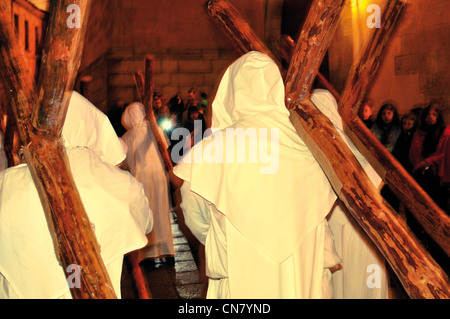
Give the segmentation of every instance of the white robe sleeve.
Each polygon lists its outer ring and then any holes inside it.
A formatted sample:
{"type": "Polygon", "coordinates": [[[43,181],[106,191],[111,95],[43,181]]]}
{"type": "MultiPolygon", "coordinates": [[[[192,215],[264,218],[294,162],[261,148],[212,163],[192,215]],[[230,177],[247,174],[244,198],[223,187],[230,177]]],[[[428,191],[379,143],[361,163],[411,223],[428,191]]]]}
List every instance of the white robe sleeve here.
{"type": "Polygon", "coordinates": [[[205,244],[207,235],[209,230],[211,219],[209,212],[208,205],[207,201],[197,194],[190,190],[190,183],[185,180],[180,190],[181,191],[182,199],[181,207],[185,218],[185,222],[187,226],[191,231],[196,238],[203,244],[205,244]]]}

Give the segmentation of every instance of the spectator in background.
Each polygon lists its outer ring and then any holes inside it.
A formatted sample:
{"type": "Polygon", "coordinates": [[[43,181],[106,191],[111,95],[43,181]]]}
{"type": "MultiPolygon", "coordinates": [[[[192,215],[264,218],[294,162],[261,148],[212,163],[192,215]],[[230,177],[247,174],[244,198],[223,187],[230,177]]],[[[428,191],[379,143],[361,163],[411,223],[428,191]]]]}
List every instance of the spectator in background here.
{"type": "Polygon", "coordinates": [[[169,187],[168,180],[163,160],[157,145],[156,139],[150,127],[150,123],[146,118],[145,109],[142,103],[134,102],[129,105],[125,111],[122,118],[122,122],[127,131],[122,138],[127,147],[127,155],[124,164],[124,169],[128,169],[135,178],[143,184],[144,190],[154,217],[154,222],[153,229],[147,236],[149,241],[146,247],[142,248],[139,252],[139,260],[164,258],[167,260],[174,256],[173,238],[170,217],[169,187]]]}
{"type": "Polygon", "coordinates": [[[176,119],[176,127],[181,127],[183,123],[184,102],[180,94],[181,93],[178,93],[175,95],[169,100],[168,105],[171,113],[175,115],[176,119]]]}
{"type": "Polygon", "coordinates": [[[444,151],[450,135],[450,128],[444,122],[442,114],[442,107],[435,103],[431,103],[423,110],[418,128],[413,137],[409,155],[413,168],[413,175],[419,184],[441,208],[445,209],[447,204],[442,196],[441,184],[440,180],[443,173],[444,157],[444,151]]]}
{"type": "MultiPolygon", "coordinates": [[[[388,151],[392,153],[395,146],[400,135],[401,131],[399,118],[398,114],[397,109],[392,103],[385,103],[378,112],[377,117],[375,122],[370,129],[375,136],[388,151]]],[[[397,197],[387,184],[381,189],[381,194],[386,201],[397,211],[399,210],[399,201],[397,197]]]]}
{"type": "Polygon", "coordinates": [[[206,115],[208,103],[208,98],[206,93],[205,92],[201,92],[200,97],[201,97],[199,105],[200,109],[200,112],[206,119],[206,115]]]}
{"type": "Polygon", "coordinates": [[[385,103],[378,112],[376,120],[374,124],[372,125],[371,130],[378,140],[392,153],[394,146],[395,146],[401,132],[400,123],[398,114],[397,109],[392,103],[385,103]]]}
{"type": "Polygon", "coordinates": [[[417,116],[413,113],[410,112],[402,117],[402,128],[401,133],[398,139],[395,147],[393,151],[393,154],[403,167],[411,174],[413,168],[411,162],[409,158],[409,152],[413,136],[418,124],[417,116]]]}
{"type": "Polygon", "coordinates": [[[198,103],[195,89],[191,88],[188,92],[188,95],[186,103],[185,108],[183,115],[183,121],[185,121],[188,119],[188,115],[189,109],[193,106],[194,106],[198,107],[198,103]]]}
{"type": "Polygon", "coordinates": [[[373,112],[373,103],[370,99],[365,99],[361,105],[358,114],[359,117],[369,129],[371,128],[374,122],[374,120],[372,116],[373,112]]]}

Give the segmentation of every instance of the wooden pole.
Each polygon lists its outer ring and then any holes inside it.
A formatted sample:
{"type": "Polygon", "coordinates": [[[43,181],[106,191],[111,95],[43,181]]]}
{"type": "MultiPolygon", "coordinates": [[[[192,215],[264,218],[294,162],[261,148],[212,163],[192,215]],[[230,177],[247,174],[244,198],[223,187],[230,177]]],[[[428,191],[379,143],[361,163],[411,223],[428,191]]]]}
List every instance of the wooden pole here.
{"type": "Polygon", "coordinates": [[[144,103],[144,88],[145,86],[144,81],[145,83],[144,77],[141,71],[139,70],[137,71],[136,71],[134,75],[135,83],[138,94],[139,100],[142,102],[140,103],[144,103]]]}
{"type": "Polygon", "coordinates": [[[208,13],[220,30],[225,33],[234,44],[237,49],[241,52],[259,51],[271,57],[279,66],[281,71],[282,69],[277,59],[273,54],[259,38],[233,5],[228,0],[210,0],[208,3],[208,13]]]}
{"type": "Polygon", "coordinates": [[[320,112],[311,101],[307,100],[290,110],[292,123],[327,175],[336,193],[359,224],[373,241],[389,263],[407,292],[411,298],[450,298],[450,288],[447,276],[414,236],[412,236],[400,218],[385,202],[339,134],[327,117],[320,112]]]}
{"type": "Polygon", "coordinates": [[[438,206],[385,147],[380,143],[358,117],[357,113],[369,86],[373,81],[382,59],[382,55],[394,28],[395,23],[405,3],[397,1],[388,1],[382,13],[382,21],[386,22],[379,28],[374,29],[364,46],[359,60],[354,63],[339,101],[339,111],[348,126],[347,132],[349,136],[365,155],[379,174],[434,240],[444,251],[450,257],[450,216],[443,211],[438,206]]]}
{"type": "MultiPolygon", "coordinates": [[[[365,60],[354,64],[347,83],[349,86],[344,90],[345,100],[341,101],[341,96],[327,80],[318,72],[319,81],[325,89],[329,90],[339,103],[339,108],[345,123],[345,131],[352,141],[365,156],[378,173],[390,186],[394,192],[413,214],[436,243],[449,255],[450,251],[450,217],[441,210],[403,167],[372,134],[357,116],[357,111],[366,92],[366,89],[362,90],[362,83],[365,82],[365,88],[372,82],[379,64],[379,59],[387,42],[386,37],[392,32],[393,23],[384,26],[373,33],[366,44],[365,50],[369,50],[370,54],[364,55],[365,60]],[[354,83],[357,87],[351,87],[349,83],[354,83]],[[368,65],[376,61],[376,65],[368,65]]],[[[284,59],[289,62],[296,43],[288,36],[284,34],[277,43],[277,48],[284,59]]],[[[396,11],[390,11],[392,17],[383,17],[389,21],[396,19],[399,12],[397,7],[396,11]]]]}
{"type": "MultiPolygon", "coordinates": [[[[321,0],[317,0],[313,3],[298,42],[293,56],[299,56],[291,61],[286,80],[287,91],[286,96],[291,109],[291,119],[296,129],[318,161],[329,179],[336,193],[356,220],[374,242],[391,266],[411,298],[448,298],[450,294],[450,288],[447,276],[415,237],[411,235],[398,216],[385,202],[339,134],[330,121],[315,106],[309,99],[301,101],[310,94],[305,88],[310,88],[319,64],[315,62],[310,62],[311,57],[323,56],[330,43],[329,39],[333,36],[337,22],[335,18],[327,18],[325,14],[321,15],[322,24],[317,22],[320,10],[324,5],[321,0]],[[315,35],[311,41],[311,34],[320,35],[321,40],[317,42],[315,35]],[[423,278],[427,278],[427,282],[423,283],[423,278]],[[311,23],[311,18],[316,23],[311,23]],[[319,25],[321,29],[317,30],[319,25]]],[[[328,12],[333,16],[338,15],[331,8],[328,12]]],[[[395,20],[388,23],[393,26],[395,20]]]]}
{"type": "Polygon", "coordinates": [[[139,299],[152,299],[152,295],[150,290],[148,286],[147,280],[146,280],[141,267],[140,266],[139,254],[139,250],[130,252],[126,256],[130,263],[132,270],[132,275],[136,286],[139,299]]]}
{"type": "MultiPolygon", "coordinates": [[[[323,124],[317,125],[310,123],[324,122],[326,118],[309,102],[310,109],[304,111],[306,107],[298,108],[294,102],[308,97],[311,86],[335,29],[339,12],[342,8],[342,3],[328,2],[329,10],[322,10],[324,3],[320,1],[315,1],[303,31],[303,39],[307,42],[296,48],[300,63],[291,63],[292,68],[286,82],[293,88],[299,88],[299,92],[294,89],[287,96],[291,98],[291,105],[295,108],[295,112],[291,110],[291,117],[299,133],[310,148],[315,150],[315,154],[329,177],[337,193],[344,199],[348,196],[353,197],[353,190],[346,189],[345,197],[341,190],[345,185],[358,185],[358,182],[364,181],[370,187],[371,183],[347,146],[341,141],[338,146],[333,147],[329,145],[323,148],[323,141],[314,140],[324,132],[323,124]],[[361,180],[351,182],[347,184],[349,180],[343,173],[357,171],[363,175],[361,180]],[[330,166],[328,158],[333,158],[335,153],[344,155],[341,162],[337,161],[330,166]],[[351,166],[342,171],[337,167],[346,162],[350,160],[351,166]],[[315,128],[313,132],[302,128],[308,123],[315,128]],[[305,112],[301,113],[305,121],[299,120],[300,116],[296,113],[300,110],[305,112]],[[314,41],[309,41],[311,33],[314,33],[314,41]],[[317,57],[317,59],[308,60],[309,57],[317,57]],[[330,16],[322,15],[324,11],[330,16]],[[299,64],[303,66],[296,70],[299,64]],[[305,62],[299,58],[305,58],[305,62]],[[331,148],[336,152],[330,152],[331,148]],[[338,173],[334,172],[338,168],[338,173]]],[[[387,227],[394,227],[396,233],[389,232],[390,242],[396,249],[402,250],[403,246],[398,243],[395,235],[400,234],[407,237],[413,247],[420,247],[417,260],[426,260],[426,265],[421,271],[432,268],[431,275],[438,273],[437,279],[432,282],[437,286],[425,292],[420,282],[416,283],[418,277],[408,280],[409,274],[403,271],[403,264],[408,262],[403,253],[400,258],[394,254],[386,254],[397,266],[397,274],[403,277],[403,282],[412,296],[419,297],[445,296],[445,291],[448,287],[445,276],[442,271],[423,249],[418,242],[414,240],[397,220],[395,215],[384,204],[380,195],[376,189],[370,189],[369,195],[383,213],[389,214],[390,222],[387,227]]],[[[215,17],[221,27],[244,52],[257,49],[262,52],[266,52],[259,43],[252,45],[252,34],[248,35],[248,27],[238,20],[236,12],[230,12],[224,9],[222,4],[221,11],[210,12],[211,16],[215,17]]],[[[363,229],[368,232],[372,231],[372,238],[375,242],[380,241],[376,227],[378,220],[372,218],[372,223],[363,229]]],[[[328,141],[335,142],[334,137],[340,134],[327,122],[329,131],[328,141]]],[[[368,211],[367,207],[360,203],[365,203],[365,198],[363,202],[359,201],[359,216],[364,216],[368,211]]],[[[349,206],[353,205],[355,201],[347,199],[343,201],[349,206]]],[[[210,3],[217,3],[226,4],[226,1],[210,1],[210,3]]],[[[385,251],[390,251],[389,247],[381,245],[385,251]]],[[[415,268],[407,264],[409,271],[415,268]]],[[[360,223],[363,219],[359,218],[360,223]]]]}
{"type": "Polygon", "coordinates": [[[170,157],[168,150],[165,146],[166,144],[163,137],[160,133],[154,112],[153,107],[153,86],[154,58],[151,56],[147,56],[145,62],[146,67],[145,72],[145,77],[144,104],[146,108],[147,118],[149,120],[150,126],[155,138],[167,172],[171,172],[173,169],[173,164],[170,157]]]}
{"type": "MultiPolygon", "coordinates": [[[[31,122],[32,109],[38,99],[21,49],[15,37],[6,0],[0,0],[0,66],[0,70],[5,80],[5,84],[8,90],[11,104],[16,119],[20,137],[24,145],[24,154],[42,202],[53,240],[57,257],[65,270],[71,265],[80,265],[81,281],[81,287],[70,289],[73,298],[117,298],[99,252],[99,247],[89,221],[69,168],[68,159],[60,137],[36,129],[31,122]]],[[[66,28],[61,15],[56,14],[58,21],[54,19],[50,20],[49,28],[66,28]]],[[[56,114],[54,118],[49,120],[50,128],[62,127],[64,118],[56,114]]],[[[63,72],[58,65],[53,73],[47,73],[48,78],[54,76],[58,81],[58,76],[71,77],[67,72],[63,72]]],[[[57,88],[54,93],[60,97],[55,103],[64,104],[61,100],[66,94],[57,88]]],[[[51,10],[57,8],[62,9],[57,1],[52,1],[51,10]]],[[[79,1],[82,8],[88,8],[88,1],[79,1]]],[[[44,90],[53,90],[53,87],[43,87],[44,90]]],[[[70,79],[60,79],[64,82],[70,79]]]]}
{"type": "Polygon", "coordinates": [[[312,4],[293,53],[285,80],[286,88],[286,106],[290,108],[307,98],[324,57],[333,37],[338,24],[339,18],[344,5],[345,1],[341,0],[315,0],[312,4]]]}
{"type": "MultiPolygon", "coordinates": [[[[295,46],[295,42],[290,36],[286,35],[281,35],[279,39],[276,44],[276,48],[283,59],[288,63],[290,63],[295,46]]],[[[337,91],[319,71],[316,78],[323,87],[332,93],[332,94],[336,100],[339,100],[340,95],[337,91]]]]}
{"type": "Polygon", "coordinates": [[[62,1],[52,1],[50,10],[49,23],[42,53],[42,61],[39,73],[36,90],[38,99],[32,113],[32,123],[35,128],[49,133],[53,136],[59,136],[62,128],[73,88],[81,61],[84,41],[91,3],[91,1],[81,0],[76,2],[79,8],[79,18],[81,23],[80,27],[69,27],[67,21],[70,14],[66,11],[68,6],[74,4],[74,1],[66,0],[62,1]]]}

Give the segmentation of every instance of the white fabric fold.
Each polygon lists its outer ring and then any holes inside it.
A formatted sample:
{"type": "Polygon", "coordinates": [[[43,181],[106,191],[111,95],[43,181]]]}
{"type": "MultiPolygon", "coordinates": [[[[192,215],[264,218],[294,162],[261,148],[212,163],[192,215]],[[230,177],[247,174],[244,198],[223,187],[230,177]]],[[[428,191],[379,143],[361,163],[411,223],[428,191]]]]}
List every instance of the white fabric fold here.
{"type": "Polygon", "coordinates": [[[136,179],[142,183],[151,209],[154,215],[154,223],[152,231],[148,236],[148,245],[139,252],[141,259],[150,258],[157,258],[165,256],[173,256],[175,253],[173,243],[173,236],[171,226],[170,215],[169,186],[163,160],[159,151],[157,143],[149,123],[145,118],[145,113],[144,104],[135,102],[129,105],[125,110],[122,116],[122,122],[127,131],[122,137],[122,139],[127,148],[127,156],[124,163],[126,167],[136,179]]]}
{"type": "MultiPolygon", "coordinates": [[[[128,173],[114,166],[122,161],[125,155],[122,146],[106,116],[97,109],[88,101],[77,93],[73,92],[62,133],[66,147],[72,174],[77,188],[101,249],[100,253],[111,278],[116,294],[120,297],[120,275],[118,260],[123,258],[124,254],[144,246],[147,242],[146,234],[152,229],[153,219],[142,186],[128,173]]],[[[70,295],[66,277],[72,273],[62,268],[57,259],[51,236],[39,196],[27,165],[23,164],[8,169],[0,173],[0,272],[9,287],[4,289],[0,288],[0,297],[5,298],[11,297],[22,298],[58,298],[70,295]]]]}
{"type": "MultiPolygon", "coordinates": [[[[292,255],[309,233],[319,225],[330,211],[336,197],[326,176],[304,142],[298,135],[289,118],[289,113],[284,104],[284,85],[277,65],[267,56],[258,52],[250,52],[235,61],[226,71],[219,85],[212,107],[212,135],[197,143],[175,168],[174,172],[177,176],[191,184],[191,190],[215,205],[228,219],[239,232],[278,263],[282,262],[292,255]],[[257,161],[234,162],[228,163],[226,158],[232,149],[236,153],[243,151],[238,142],[230,145],[222,141],[228,130],[233,130],[238,138],[246,137],[248,145],[254,143],[259,145],[257,161]],[[276,162],[276,169],[269,173],[262,173],[268,165],[266,159],[261,154],[270,154],[269,159],[276,162]],[[215,160],[205,157],[211,149],[216,149],[215,160]],[[197,151],[204,155],[200,161],[194,157],[197,151]],[[272,139],[272,133],[278,134],[278,139],[272,139]]],[[[247,160],[252,154],[246,153],[247,160]]]]}

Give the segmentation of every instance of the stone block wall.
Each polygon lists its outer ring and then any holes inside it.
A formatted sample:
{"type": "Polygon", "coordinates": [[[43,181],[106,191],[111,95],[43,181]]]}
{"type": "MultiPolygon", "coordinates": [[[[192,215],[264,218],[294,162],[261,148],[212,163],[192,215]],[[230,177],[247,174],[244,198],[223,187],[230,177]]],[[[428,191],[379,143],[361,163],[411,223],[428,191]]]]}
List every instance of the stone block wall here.
{"type": "MultiPolygon", "coordinates": [[[[113,1],[99,0],[93,3],[89,20],[83,55],[83,59],[78,78],[76,89],[81,90],[80,79],[88,76],[92,79],[89,88],[89,99],[105,113],[119,101],[129,103],[138,100],[133,73],[138,70],[145,71],[145,57],[151,54],[154,58],[154,91],[164,95],[169,99],[179,92],[185,99],[190,88],[196,89],[198,98],[203,91],[211,98],[214,93],[214,89],[224,69],[239,56],[232,44],[217,28],[209,16],[206,8],[207,0],[191,0],[188,5],[184,0],[161,1],[151,0],[142,1],[120,0],[113,1]]],[[[255,1],[231,0],[232,3],[260,37],[264,39],[264,17],[265,1],[259,0],[255,1]]]]}

